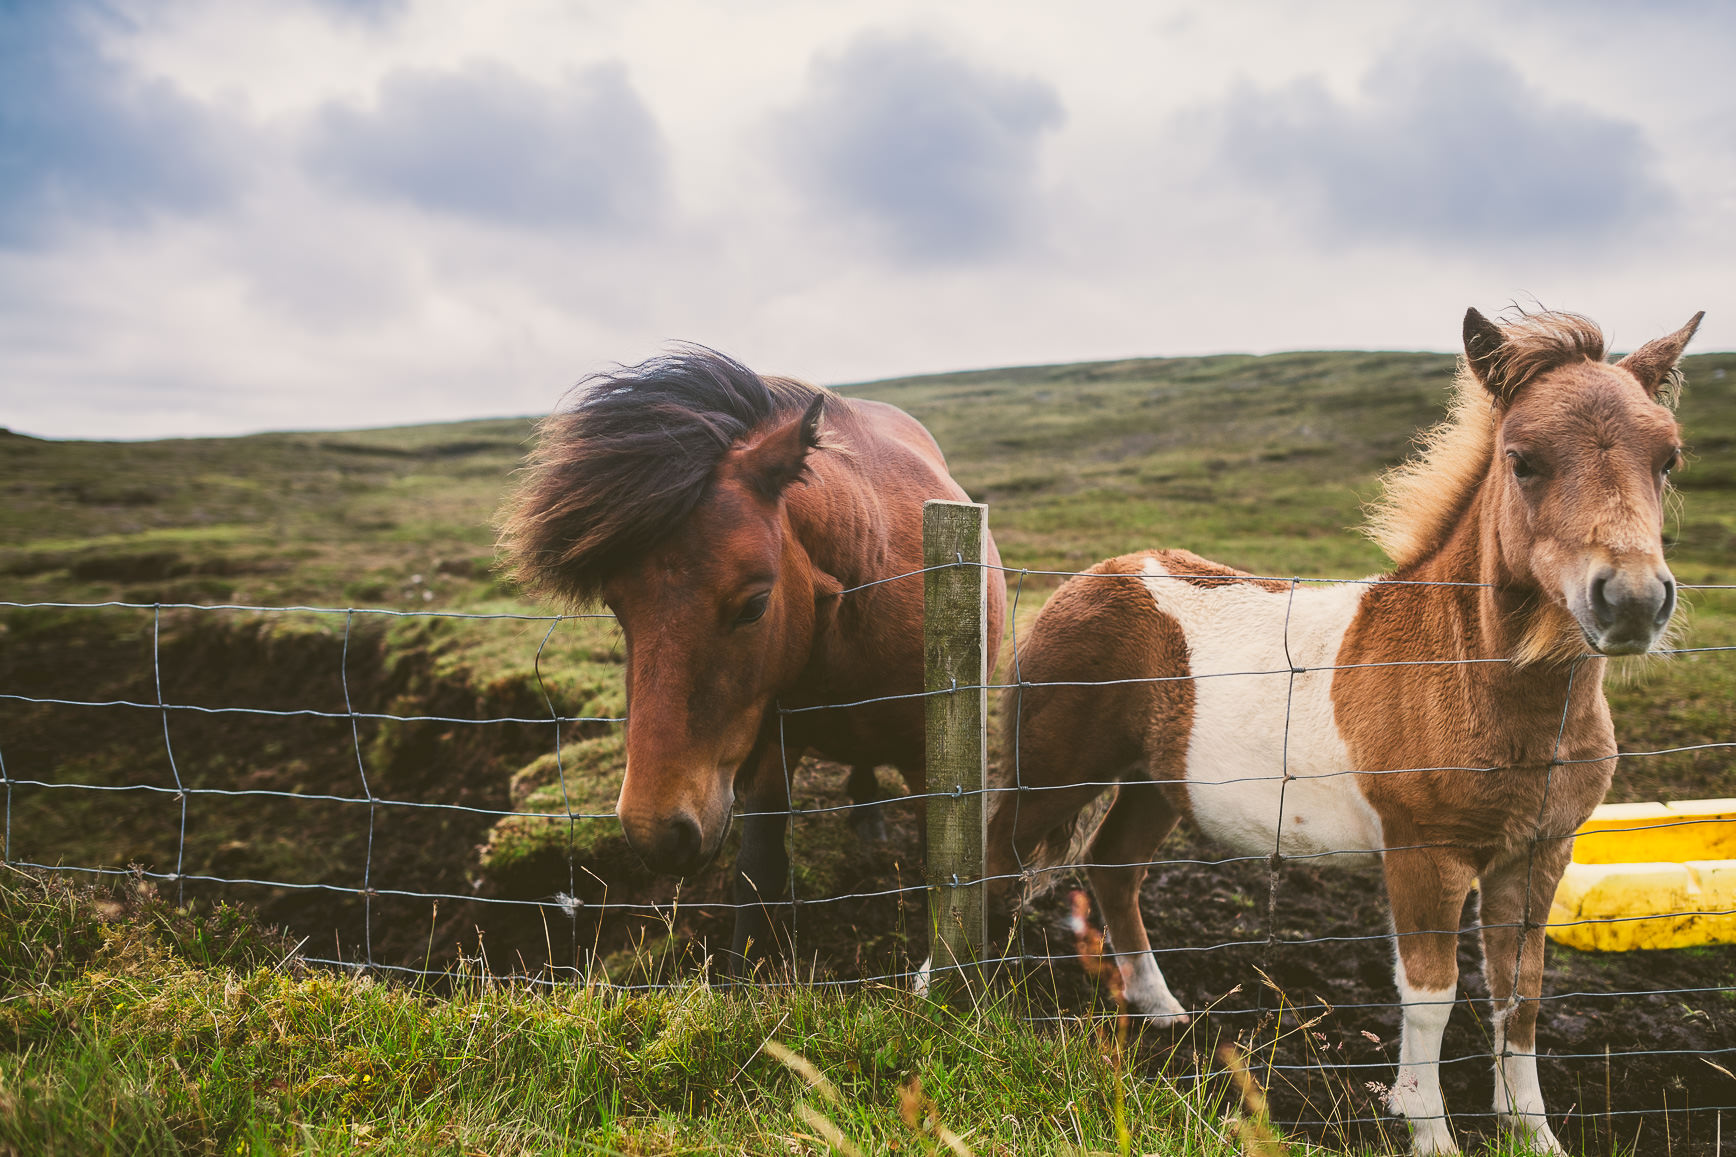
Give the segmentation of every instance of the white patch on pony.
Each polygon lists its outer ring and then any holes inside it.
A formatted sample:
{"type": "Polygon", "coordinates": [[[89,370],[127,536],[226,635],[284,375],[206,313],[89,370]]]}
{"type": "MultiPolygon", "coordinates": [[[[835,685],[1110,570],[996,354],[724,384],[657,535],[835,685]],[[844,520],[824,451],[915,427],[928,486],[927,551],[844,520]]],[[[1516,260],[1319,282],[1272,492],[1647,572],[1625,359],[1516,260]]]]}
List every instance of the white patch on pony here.
{"type": "Polygon", "coordinates": [[[1418,1156],[1459,1152],[1447,1118],[1439,1076],[1442,1039],[1456,996],[1453,988],[1434,990],[1412,988],[1405,980],[1402,963],[1396,968],[1398,989],[1403,1008],[1399,1071],[1386,1100],[1390,1110],[1408,1120],[1412,1128],[1412,1152],[1418,1156]]]}
{"type": "Polygon", "coordinates": [[[1362,793],[1334,717],[1331,699],[1332,676],[1340,645],[1367,588],[1362,584],[1337,584],[1274,592],[1248,581],[1202,585],[1169,574],[1155,558],[1146,559],[1143,580],[1159,611],[1177,622],[1187,640],[1195,697],[1186,773],[1193,818],[1208,836],[1243,855],[1268,855],[1276,848],[1286,856],[1329,854],[1331,864],[1373,864],[1384,842],[1379,818],[1362,793]]]}
{"type": "Polygon", "coordinates": [[[1128,1010],[1157,1025],[1185,1025],[1190,1019],[1182,1006],[1170,991],[1153,954],[1144,951],[1135,955],[1119,957],[1117,962],[1123,978],[1123,994],[1128,1010]]]}
{"type": "Polygon", "coordinates": [[[1535,1052],[1516,1050],[1508,1045],[1505,1030],[1506,1008],[1498,1008],[1493,1016],[1495,1064],[1494,1109],[1500,1122],[1511,1132],[1525,1140],[1534,1151],[1550,1154],[1564,1154],[1564,1149],[1549,1127],[1538,1077],[1535,1052]]]}

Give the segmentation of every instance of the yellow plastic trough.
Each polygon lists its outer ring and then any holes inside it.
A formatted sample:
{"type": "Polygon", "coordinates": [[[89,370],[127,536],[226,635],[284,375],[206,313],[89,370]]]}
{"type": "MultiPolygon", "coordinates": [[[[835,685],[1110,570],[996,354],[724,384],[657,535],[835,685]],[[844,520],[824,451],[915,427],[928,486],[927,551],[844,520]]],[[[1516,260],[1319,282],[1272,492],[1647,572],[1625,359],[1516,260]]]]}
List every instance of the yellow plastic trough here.
{"type": "Polygon", "coordinates": [[[1601,805],[1576,835],[1572,860],[1554,897],[1547,934],[1558,942],[1582,950],[1621,951],[1644,948],[1675,948],[1717,943],[1736,943],[1736,799],[1601,805]]]}

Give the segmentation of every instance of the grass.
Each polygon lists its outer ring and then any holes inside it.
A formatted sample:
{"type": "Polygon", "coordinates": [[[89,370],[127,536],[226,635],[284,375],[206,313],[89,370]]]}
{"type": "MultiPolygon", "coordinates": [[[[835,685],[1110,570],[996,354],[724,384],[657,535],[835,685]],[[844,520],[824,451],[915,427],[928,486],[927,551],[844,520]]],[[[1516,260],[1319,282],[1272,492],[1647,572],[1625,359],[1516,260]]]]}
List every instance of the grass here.
{"type": "Polygon", "coordinates": [[[1221,1107],[1195,1093],[1187,1104],[1168,1083],[1131,1069],[1111,1038],[1080,1022],[1041,1032],[1021,1019],[1016,995],[1005,993],[957,1008],[889,989],[844,995],[803,986],[720,992],[692,982],[641,994],[578,983],[547,990],[492,982],[474,967],[441,995],[357,977],[294,968],[289,946],[231,909],[177,909],[130,883],[110,892],[15,875],[0,884],[0,1153],[339,1153],[704,1153],[947,1152],[1003,1153],[1152,1152],[1181,1157],[1229,1152],[1221,1107]]]}
{"type": "Polygon", "coordinates": [[[415,606],[430,592],[445,604],[487,598],[493,535],[488,521],[507,475],[523,455],[532,427],[527,418],[329,434],[268,434],[249,437],[130,443],[55,442],[0,434],[0,471],[7,479],[7,502],[0,510],[0,570],[15,591],[28,597],[122,597],[129,601],[250,602],[264,604],[307,602],[415,606]]]}

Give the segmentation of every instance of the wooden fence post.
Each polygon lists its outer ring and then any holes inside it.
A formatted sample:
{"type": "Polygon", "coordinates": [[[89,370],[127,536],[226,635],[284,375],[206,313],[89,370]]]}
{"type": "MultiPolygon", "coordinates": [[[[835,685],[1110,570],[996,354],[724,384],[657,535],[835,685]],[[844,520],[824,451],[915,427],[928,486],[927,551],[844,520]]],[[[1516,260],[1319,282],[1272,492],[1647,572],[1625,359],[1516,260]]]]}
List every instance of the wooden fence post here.
{"type": "Polygon", "coordinates": [[[985,505],[931,499],[924,505],[924,642],[928,808],[926,862],[933,966],[938,980],[980,956],[987,938],[983,878],[987,809],[987,583],[990,578],[983,563],[987,523],[985,505]]]}

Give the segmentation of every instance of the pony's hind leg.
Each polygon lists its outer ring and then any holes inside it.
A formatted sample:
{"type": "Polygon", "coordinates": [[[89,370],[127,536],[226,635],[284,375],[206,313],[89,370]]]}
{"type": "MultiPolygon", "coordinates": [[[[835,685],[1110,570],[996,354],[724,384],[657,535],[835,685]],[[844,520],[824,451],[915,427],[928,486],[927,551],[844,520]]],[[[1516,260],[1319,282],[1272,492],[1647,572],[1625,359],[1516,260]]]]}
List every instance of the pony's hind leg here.
{"type": "Polygon", "coordinates": [[[1539,1152],[1559,1154],[1564,1151],[1549,1126],[1537,1072],[1535,1044],[1544,955],[1544,926],[1552,898],[1570,853],[1570,844],[1563,840],[1540,842],[1536,848],[1491,865],[1482,875],[1480,901],[1485,978],[1490,991],[1494,1032],[1494,1109],[1503,1125],[1539,1152]]]}
{"type": "Polygon", "coordinates": [[[883,843],[888,836],[884,813],[887,799],[892,798],[881,789],[872,764],[859,764],[853,766],[847,784],[847,790],[852,802],[849,814],[850,823],[858,838],[865,842],[883,843]]]}
{"type": "MultiPolygon", "coordinates": [[[[1390,1109],[1408,1120],[1412,1130],[1412,1152],[1419,1156],[1459,1152],[1446,1113],[1439,1072],[1442,1039],[1456,997],[1458,931],[1464,904],[1476,873],[1466,856],[1447,846],[1404,846],[1384,852],[1384,870],[1392,911],[1396,945],[1396,981],[1403,1009],[1399,1071],[1387,1098],[1390,1109]]],[[[1422,844],[1421,838],[1388,831],[1388,839],[1403,845],[1422,844]]]]}
{"type": "Polygon", "coordinates": [[[1123,994],[1128,1010],[1158,1025],[1185,1025],[1190,1018],[1170,991],[1153,954],[1139,904],[1140,889],[1152,854],[1180,817],[1162,785],[1141,777],[1122,784],[1090,847],[1088,876],[1102,912],[1123,984],[1123,994]]]}

